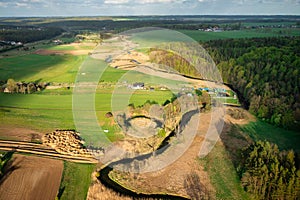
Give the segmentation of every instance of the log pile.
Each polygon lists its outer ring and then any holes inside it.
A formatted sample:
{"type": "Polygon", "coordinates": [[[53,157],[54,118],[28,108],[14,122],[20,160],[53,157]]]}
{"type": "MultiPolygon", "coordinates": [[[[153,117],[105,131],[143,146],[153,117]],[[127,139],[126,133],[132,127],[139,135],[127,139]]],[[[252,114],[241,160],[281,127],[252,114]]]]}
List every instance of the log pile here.
{"type": "Polygon", "coordinates": [[[70,130],[57,130],[53,132],[45,134],[42,139],[44,144],[45,144],[55,149],[58,153],[75,156],[80,156],[91,157],[91,155],[88,151],[84,146],[84,141],[81,139],[80,134],[74,131],[70,130]]]}

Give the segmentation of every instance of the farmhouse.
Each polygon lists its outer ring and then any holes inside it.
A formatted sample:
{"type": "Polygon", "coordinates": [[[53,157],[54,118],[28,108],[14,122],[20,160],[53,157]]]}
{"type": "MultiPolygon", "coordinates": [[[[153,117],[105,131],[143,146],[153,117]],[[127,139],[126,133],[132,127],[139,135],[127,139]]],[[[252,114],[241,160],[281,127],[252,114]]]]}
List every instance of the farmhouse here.
{"type": "Polygon", "coordinates": [[[144,89],[144,83],[140,82],[138,83],[133,83],[132,87],[131,88],[136,90],[139,89],[144,89]]]}
{"type": "Polygon", "coordinates": [[[229,93],[225,92],[217,92],[217,96],[220,97],[228,97],[231,95],[229,93]]]}
{"type": "Polygon", "coordinates": [[[58,45],[63,43],[61,40],[57,39],[55,40],[52,41],[52,42],[58,45]]]}

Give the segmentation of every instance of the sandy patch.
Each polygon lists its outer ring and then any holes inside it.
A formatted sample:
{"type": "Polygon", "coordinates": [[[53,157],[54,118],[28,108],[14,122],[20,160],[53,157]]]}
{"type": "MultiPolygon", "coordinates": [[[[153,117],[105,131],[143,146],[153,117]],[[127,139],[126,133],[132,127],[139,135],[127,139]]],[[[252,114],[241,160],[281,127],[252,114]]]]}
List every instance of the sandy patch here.
{"type": "Polygon", "coordinates": [[[137,47],[137,44],[136,44],[129,40],[125,37],[114,37],[112,38],[103,42],[97,47],[96,47],[92,53],[91,57],[97,59],[106,60],[108,59],[112,61],[115,58],[121,55],[123,55],[127,53],[137,47]]]}
{"type": "Polygon", "coordinates": [[[5,172],[7,174],[1,179],[0,186],[0,199],[28,200],[51,200],[55,199],[59,189],[63,168],[63,163],[62,161],[45,158],[30,156],[19,155],[15,154],[12,159],[8,165],[5,172]]]}
{"type": "Polygon", "coordinates": [[[127,70],[132,70],[134,66],[135,67],[139,65],[148,61],[150,57],[142,53],[134,51],[129,51],[124,54],[114,57],[113,61],[110,64],[110,66],[115,68],[127,70]]]}

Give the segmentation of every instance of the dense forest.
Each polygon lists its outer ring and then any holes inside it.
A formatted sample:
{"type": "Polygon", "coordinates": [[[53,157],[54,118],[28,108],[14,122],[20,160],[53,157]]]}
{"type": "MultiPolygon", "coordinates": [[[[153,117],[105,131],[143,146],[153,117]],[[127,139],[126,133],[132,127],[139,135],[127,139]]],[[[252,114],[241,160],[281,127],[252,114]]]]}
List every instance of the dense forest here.
{"type": "Polygon", "coordinates": [[[271,123],[282,127],[289,128],[295,127],[295,121],[300,121],[300,101],[299,97],[300,77],[300,37],[276,37],[272,38],[235,39],[209,41],[203,45],[209,52],[218,66],[223,78],[224,82],[229,84],[238,92],[245,107],[258,117],[271,123]]]}
{"type": "Polygon", "coordinates": [[[296,169],[295,159],[295,155],[293,151],[280,151],[277,145],[268,143],[270,142],[257,141],[257,142],[244,149],[242,157],[238,171],[239,172],[243,187],[245,188],[245,190],[253,195],[254,199],[286,199],[295,200],[299,198],[300,194],[300,171],[296,169]]]}
{"type": "Polygon", "coordinates": [[[63,33],[63,29],[59,28],[51,27],[44,28],[34,27],[16,27],[13,26],[9,27],[2,27],[2,29],[0,29],[0,41],[12,41],[25,43],[39,41],[39,40],[50,39],[59,35],[63,33]]]}

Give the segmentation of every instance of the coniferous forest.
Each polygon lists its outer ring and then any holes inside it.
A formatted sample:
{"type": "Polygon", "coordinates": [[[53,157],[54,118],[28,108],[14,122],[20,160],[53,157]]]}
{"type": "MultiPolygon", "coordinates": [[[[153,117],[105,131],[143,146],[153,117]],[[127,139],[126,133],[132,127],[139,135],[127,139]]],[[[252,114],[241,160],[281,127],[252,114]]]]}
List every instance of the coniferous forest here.
{"type": "Polygon", "coordinates": [[[238,170],[240,174],[242,184],[246,191],[250,193],[257,199],[297,199],[300,195],[299,191],[300,183],[300,171],[296,169],[295,160],[295,155],[293,151],[280,151],[277,145],[268,143],[270,142],[257,141],[257,142],[251,145],[243,151],[243,155],[241,161],[241,163],[238,170]]]}

